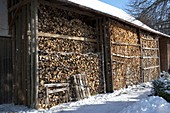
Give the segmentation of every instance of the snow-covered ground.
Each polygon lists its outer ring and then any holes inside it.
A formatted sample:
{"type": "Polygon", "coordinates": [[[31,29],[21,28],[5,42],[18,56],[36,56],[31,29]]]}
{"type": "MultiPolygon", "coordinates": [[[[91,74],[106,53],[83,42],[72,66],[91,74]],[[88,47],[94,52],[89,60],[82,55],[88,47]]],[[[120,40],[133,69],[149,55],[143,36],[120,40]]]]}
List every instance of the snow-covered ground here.
{"type": "Polygon", "coordinates": [[[12,104],[8,104],[0,105],[0,111],[3,112],[15,112],[24,113],[22,112],[31,113],[57,113],[170,113],[170,103],[168,103],[163,99],[159,97],[154,96],[150,96],[150,97],[147,95],[151,94],[151,87],[150,83],[144,83],[146,84],[142,84],[124,89],[119,90],[114,92],[115,93],[103,94],[99,94],[91,97],[87,99],[81,100],[80,101],[67,103],[56,106],[48,110],[37,110],[28,108],[24,106],[16,106],[12,104]]]}

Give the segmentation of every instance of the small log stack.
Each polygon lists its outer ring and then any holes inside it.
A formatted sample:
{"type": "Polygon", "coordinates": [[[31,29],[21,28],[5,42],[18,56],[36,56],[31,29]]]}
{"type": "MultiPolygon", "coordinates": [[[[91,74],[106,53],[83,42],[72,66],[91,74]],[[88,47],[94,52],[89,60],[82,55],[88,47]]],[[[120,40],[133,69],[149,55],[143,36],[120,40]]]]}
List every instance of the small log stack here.
{"type": "Polygon", "coordinates": [[[143,62],[144,76],[143,74],[144,78],[144,82],[151,81],[149,80],[157,79],[157,78],[159,75],[159,54],[158,39],[155,39],[155,37],[151,35],[145,34],[147,33],[142,32],[140,36],[141,38],[141,44],[143,48],[143,62]]]}
{"type": "Polygon", "coordinates": [[[49,101],[50,101],[48,107],[45,103],[45,91],[44,84],[53,83],[70,83],[70,76],[79,74],[83,74],[87,76],[87,80],[91,95],[103,92],[103,87],[101,73],[100,59],[99,54],[96,53],[97,49],[97,45],[96,32],[94,27],[84,22],[85,16],[80,15],[73,12],[45,6],[41,4],[39,8],[39,33],[57,34],[61,35],[68,36],[84,37],[90,39],[96,40],[96,42],[85,41],[66,38],[58,38],[42,36],[39,36],[39,46],[38,44],[39,52],[39,84],[40,82],[39,89],[39,108],[51,107],[64,102],[64,92],[54,94],[50,94],[49,101]]]}
{"type": "Polygon", "coordinates": [[[113,71],[112,69],[113,75],[113,85],[114,89],[118,89],[131,85],[139,83],[140,79],[140,55],[139,41],[136,30],[132,28],[114,21],[111,21],[110,24],[111,49],[112,59],[112,65],[113,71]]]}

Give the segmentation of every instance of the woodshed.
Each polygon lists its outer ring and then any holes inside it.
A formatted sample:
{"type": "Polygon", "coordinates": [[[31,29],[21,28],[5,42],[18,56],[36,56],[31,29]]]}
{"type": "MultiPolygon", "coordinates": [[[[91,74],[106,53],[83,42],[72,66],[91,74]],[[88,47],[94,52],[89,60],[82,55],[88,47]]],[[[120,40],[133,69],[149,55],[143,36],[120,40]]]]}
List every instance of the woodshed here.
{"type": "MultiPolygon", "coordinates": [[[[8,0],[9,29],[9,33],[11,36],[11,53],[12,77],[9,82],[9,87],[11,92],[9,96],[2,98],[7,98],[8,101],[1,100],[1,103],[8,103],[13,102],[16,104],[21,104],[36,108],[48,108],[64,102],[73,101],[85,98],[91,95],[94,95],[100,93],[112,92],[117,89],[123,88],[131,85],[149,81],[158,78],[160,71],[160,59],[159,38],[163,37],[168,38],[170,37],[152,29],[143,24],[139,25],[136,23],[125,18],[119,17],[119,11],[127,16],[131,17],[131,16],[113,7],[98,1],[94,1],[86,0],[86,2],[82,0],[78,1],[74,0],[8,0]],[[92,6],[93,2],[96,2],[96,6],[101,5],[109,8],[98,10],[99,9],[92,6]]],[[[2,95],[7,93],[1,91],[2,95]]]]}

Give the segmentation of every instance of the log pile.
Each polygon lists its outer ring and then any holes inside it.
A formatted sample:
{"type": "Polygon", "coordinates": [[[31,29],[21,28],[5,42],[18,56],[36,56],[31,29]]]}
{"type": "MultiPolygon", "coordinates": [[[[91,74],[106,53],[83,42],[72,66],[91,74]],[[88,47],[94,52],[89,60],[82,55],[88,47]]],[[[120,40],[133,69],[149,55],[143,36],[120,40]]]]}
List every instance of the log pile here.
{"type": "Polygon", "coordinates": [[[137,44],[139,40],[138,39],[136,31],[136,29],[130,27],[123,24],[121,24],[117,22],[112,20],[111,24],[110,22],[110,28],[109,26],[111,37],[111,42],[125,43],[130,44],[137,44]]]}
{"type": "Polygon", "coordinates": [[[141,44],[143,48],[143,60],[144,76],[144,82],[145,82],[155,79],[159,76],[159,67],[156,66],[159,66],[159,56],[158,51],[159,53],[158,43],[159,43],[157,39],[154,39],[154,36],[150,35],[145,34],[147,33],[142,32],[141,36],[140,34],[141,38],[141,44]]]}
{"type": "Polygon", "coordinates": [[[143,56],[148,57],[152,56],[153,57],[157,57],[158,55],[158,50],[146,49],[144,49],[143,52],[143,56]]]}
{"type": "Polygon", "coordinates": [[[153,80],[158,79],[159,73],[159,67],[158,67],[156,68],[155,68],[144,70],[144,82],[147,82],[153,80]]]}
{"type": "MultiPolygon", "coordinates": [[[[45,103],[45,91],[44,84],[53,83],[70,83],[70,76],[79,74],[83,74],[87,76],[88,85],[89,85],[90,91],[91,95],[103,92],[103,84],[100,70],[101,70],[99,54],[96,53],[97,47],[95,42],[91,42],[75,40],[47,37],[43,36],[39,36],[39,46],[38,44],[39,52],[39,84],[40,82],[39,89],[39,108],[44,108],[53,106],[64,102],[64,98],[65,92],[58,93],[54,94],[50,94],[49,100],[50,102],[48,107],[45,103]]],[[[49,6],[40,5],[39,10],[39,32],[44,33],[48,33],[80,37],[85,37],[91,39],[96,39],[96,33],[94,28],[86,23],[84,21],[85,16],[80,15],[75,13],[55,8],[47,7],[49,6]]]]}
{"type": "MultiPolygon", "coordinates": [[[[70,53],[66,54],[64,53],[60,53],[44,52],[40,51],[39,54],[39,75],[40,75],[39,79],[40,83],[39,90],[39,98],[42,98],[44,95],[44,84],[53,83],[68,83],[71,75],[80,74],[82,73],[86,75],[87,77],[88,83],[90,87],[90,90],[91,94],[95,94],[101,91],[102,91],[102,89],[100,81],[101,81],[99,65],[99,60],[98,55],[93,54],[89,54],[85,55],[77,53],[70,53]]],[[[56,98],[52,99],[55,100],[55,99],[56,98]]],[[[60,103],[55,103],[58,104],[60,103]]]]}
{"type": "Polygon", "coordinates": [[[113,71],[112,69],[113,75],[113,85],[114,89],[118,89],[131,85],[139,83],[140,79],[140,49],[138,45],[139,41],[136,30],[132,28],[114,21],[111,21],[110,25],[111,45],[111,54],[113,55],[112,58],[112,65],[113,71]]]}
{"type": "Polygon", "coordinates": [[[86,37],[94,39],[96,38],[96,35],[95,28],[94,28],[86,23],[84,22],[83,22],[86,17],[75,13],[73,12],[68,11],[56,8],[50,7],[44,5],[40,5],[39,8],[39,31],[46,33],[59,34],[72,36],[85,37],[86,37]]]}
{"type": "Polygon", "coordinates": [[[158,58],[146,58],[144,59],[143,60],[143,64],[144,68],[155,66],[158,66],[159,65],[159,61],[158,58]]]}
{"type": "Polygon", "coordinates": [[[53,51],[58,52],[72,52],[85,54],[90,52],[95,53],[97,51],[96,48],[97,47],[96,43],[83,41],[72,40],[66,39],[53,38],[47,37],[39,37],[39,49],[42,50],[49,51],[49,52],[53,51]]]}
{"type": "Polygon", "coordinates": [[[113,45],[111,51],[112,49],[112,53],[115,53],[122,56],[139,56],[140,54],[140,49],[138,46],[124,45],[120,45],[122,44],[118,45],[113,45]]]}

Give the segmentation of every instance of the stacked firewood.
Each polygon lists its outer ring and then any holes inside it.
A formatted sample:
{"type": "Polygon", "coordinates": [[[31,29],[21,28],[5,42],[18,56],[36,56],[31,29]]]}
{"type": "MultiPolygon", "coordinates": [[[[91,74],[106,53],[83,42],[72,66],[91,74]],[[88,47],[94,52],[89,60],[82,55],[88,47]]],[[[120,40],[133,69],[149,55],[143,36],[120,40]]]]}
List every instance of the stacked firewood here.
{"type": "Polygon", "coordinates": [[[94,28],[86,23],[84,21],[85,16],[80,15],[73,12],[68,11],[56,8],[48,7],[49,6],[40,5],[39,8],[39,31],[46,33],[59,34],[72,36],[85,37],[92,38],[96,38],[96,35],[95,28],[94,28]]]}
{"type": "Polygon", "coordinates": [[[159,75],[159,67],[158,67],[156,68],[155,68],[144,70],[144,82],[147,82],[153,80],[158,79],[159,75]]]}
{"type": "Polygon", "coordinates": [[[143,64],[144,68],[152,67],[153,66],[158,66],[159,64],[159,59],[157,58],[147,58],[143,59],[143,64]]]}
{"type": "Polygon", "coordinates": [[[83,54],[91,52],[94,53],[97,51],[96,48],[97,47],[96,43],[91,42],[81,41],[66,39],[53,38],[47,37],[39,37],[39,49],[42,50],[48,51],[51,52],[49,51],[62,52],[70,52],[83,53],[83,54]]]}
{"type": "MultiPolygon", "coordinates": [[[[51,107],[60,103],[64,103],[64,98],[65,92],[62,92],[53,94],[49,94],[49,101],[50,101],[48,105],[45,104],[45,99],[46,97],[44,84],[57,83],[70,83],[70,77],[73,75],[82,74],[87,76],[87,80],[91,95],[96,94],[103,91],[103,79],[101,76],[100,56],[96,52],[97,47],[96,42],[84,41],[62,38],[47,37],[43,36],[39,36],[39,46],[38,44],[39,52],[39,84],[40,82],[39,89],[39,107],[42,108],[51,107]]],[[[88,23],[83,20],[87,17],[72,12],[56,8],[48,7],[49,6],[39,5],[39,24],[38,28],[39,32],[43,33],[56,34],[63,35],[71,37],[73,36],[77,38],[79,37],[83,37],[91,39],[96,39],[96,32],[94,27],[88,23]]]]}
{"type": "Polygon", "coordinates": [[[119,89],[127,86],[130,85],[136,84],[140,82],[140,49],[138,45],[139,41],[136,30],[130,27],[119,23],[114,21],[112,21],[110,22],[110,26],[111,44],[112,44],[111,47],[112,61],[113,83],[114,89],[119,89]]]}
{"type": "Polygon", "coordinates": [[[144,49],[143,52],[143,56],[147,57],[152,56],[153,57],[157,57],[158,55],[158,50],[154,49],[156,50],[148,49],[144,49]]]}
{"type": "MultiPolygon", "coordinates": [[[[40,77],[39,78],[40,84],[39,91],[39,95],[44,96],[44,84],[51,83],[68,83],[71,75],[80,74],[82,73],[86,75],[87,77],[88,83],[90,87],[90,90],[91,94],[95,94],[102,90],[100,85],[101,78],[100,77],[99,60],[98,55],[93,54],[89,54],[85,55],[77,53],[67,53],[69,54],[61,53],[57,53],[39,51],[39,73],[40,77]]],[[[41,98],[43,97],[38,97],[41,98]]],[[[58,104],[57,102],[56,104],[58,104]]],[[[55,98],[54,99],[55,101],[55,98]]]]}
{"type": "Polygon", "coordinates": [[[115,53],[119,55],[126,56],[139,56],[140,54],[140,48],[138,46],[124,45],[112,45],[112,49],[111,49],[113,54],[114,53],[115,53]]]}
{"type": "Polygon", "coordinates": [[[139,40],[138,39],[136,31],[136,29],[130,27],[123,24],[121,24],[117,22],[112,20],[110,23],[110,29],[109,27],[111,36],[111,42],[117,42],[131,44],[137,44],[139,40]]]}
{"type": "Polygon", "coordinates": [[[159,67],[156,66],[159,66],[159,60],[158,56],[159,58],[158,53],[159,52],[158,43],[159,43],[157,39],[154,39],[155,36],[149,35],[145,34],[147,33],[142,32],[140,36],[141,36],[142,47],[144,47],[143,52],[143,68],[145,68],[144,73],[144,81],[146,82],[157,78],[159,74],[159,67]]]}
{"type": "Polygon", "coordinates": [[[150,35],[145,35],[147,34],[142,32],[140,36],[142,41],[142,47],[153,48],[158,48],[158,40],[153,38],[155,37],[150,35]]]}
{"type": "Polygon", "coordinates": [[[115,57],[111,57],[116,61],[113,61],[112,65],[113,79],[114,80],[113,83],[114,89],[119,89],[130,85],[137,84],[140,82],[140,60],[139,58],[133,59],[121,58],[114,56],[115,57]]]}

